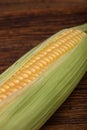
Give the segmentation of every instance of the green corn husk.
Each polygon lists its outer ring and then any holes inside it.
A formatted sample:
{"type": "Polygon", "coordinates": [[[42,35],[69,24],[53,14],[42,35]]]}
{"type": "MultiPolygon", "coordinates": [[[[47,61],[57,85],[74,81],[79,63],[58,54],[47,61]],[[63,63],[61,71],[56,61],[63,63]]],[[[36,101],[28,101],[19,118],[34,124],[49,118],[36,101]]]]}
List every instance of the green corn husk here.
{"type": "MultiPolygon", "coordinates": [[[[47,71],[43,72],[41,76],[34,82],[30,85],[32,87],[25,86],[27,87],[27,91],[25,91],[16,99],[6,106],[3,107],[3,109],[0,109],[0,130],[39,130],[41,127],[52,115],[62,104],[64,102],[74,89],[87,70],[87,35],[86,35],[75,48],[71,50],[65,54],[53,64],[49,67],[47,71]]],[[[56,34],[44,42],[33,49],[20,59],[12,66],[0,76],[0,85],[1,85],[10,77],[30,58],[37,52],[47,44],[58,35],[64,31],[66,30],[66,29],[56,34]]],[[[87,28],[87,24],[80,26],[76,27],[74,27],[86,32],[87,28]]]]}

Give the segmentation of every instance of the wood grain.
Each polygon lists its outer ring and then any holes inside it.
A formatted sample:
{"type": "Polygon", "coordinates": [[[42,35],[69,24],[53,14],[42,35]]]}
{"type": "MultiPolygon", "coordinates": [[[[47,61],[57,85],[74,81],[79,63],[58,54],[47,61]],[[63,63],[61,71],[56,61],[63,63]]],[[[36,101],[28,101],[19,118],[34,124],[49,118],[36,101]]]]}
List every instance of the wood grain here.
{"type": "MultiPolygon", "coordinates": [[[[73,0],[34,0],[19,0],[21,1],[15,0],[2,0],[4,1],[0,1],[0,73],[1,73],[5,70],[13,63],[29,50],[53,34],[64,28],[65,28],[81,24],[87,22],[87,0],[77,0],[79,1],[73,0]]],[[[67,100],[54,114],[41,129],[42,130],[87,130],[87,72],[84,77],[80,82],[76,89],[75,90],[67,100]]]]}

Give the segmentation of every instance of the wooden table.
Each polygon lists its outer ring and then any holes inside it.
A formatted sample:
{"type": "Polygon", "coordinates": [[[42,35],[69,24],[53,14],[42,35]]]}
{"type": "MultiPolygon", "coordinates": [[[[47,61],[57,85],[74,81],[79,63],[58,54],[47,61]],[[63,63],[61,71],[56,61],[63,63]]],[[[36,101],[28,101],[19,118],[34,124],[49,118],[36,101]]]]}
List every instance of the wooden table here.
{"type": "MultiPolygon", "coordinates": [[[[19,58],[29,50],[50,36],[55,33],[64,28],[65,28],[81,24],[85,22],[87,22],[87,0],[35,0],[20,0],[20,2],[17,1],[19,0],[2,0],[4,1],[0,1],[0,74],[19,58]]],[[[42,130],[87,130],[87,72],[84,77],[80,82],[76,89],[75,90],[63,105],[55,113],[47,122],[41,129],[42,130]]]]}

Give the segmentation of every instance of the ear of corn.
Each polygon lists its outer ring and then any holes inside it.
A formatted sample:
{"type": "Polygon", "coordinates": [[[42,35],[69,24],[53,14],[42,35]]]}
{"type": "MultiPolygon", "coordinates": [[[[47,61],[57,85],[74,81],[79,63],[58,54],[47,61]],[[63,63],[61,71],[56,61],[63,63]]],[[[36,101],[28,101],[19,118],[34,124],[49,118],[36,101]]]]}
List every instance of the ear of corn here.
{"type": "Polygon", "coordinates": [[[81,31],[82,27],[83,26],[76,28],[74,28],[66,29],[54,35],[50,38],[41,44],[36,47],[31,51],[26,54],[12,66],[0,76],[0,130],[38,130],[50,117],[60,106],[66,99],[70,94],[76,86],[84,74],[87,70],[87,36],[85,32],[81,31]]]}

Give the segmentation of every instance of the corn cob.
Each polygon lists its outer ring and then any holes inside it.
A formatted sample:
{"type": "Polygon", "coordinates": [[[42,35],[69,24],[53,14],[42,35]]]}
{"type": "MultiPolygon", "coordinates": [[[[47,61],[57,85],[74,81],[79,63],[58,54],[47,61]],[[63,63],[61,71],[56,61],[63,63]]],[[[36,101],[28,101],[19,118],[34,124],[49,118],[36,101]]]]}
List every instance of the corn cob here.
{"type": "Polygon", "coordinates": [[[65,29],[59,32],[51,37],[41,44],[40,44],[36,47],[26,54],[14,64],[6,71],[2,74],[0,76],[0,130],[38,130],[50,117],[60,106],[70,94],[76,86],[84,74],[87,70],[87,37],[86,30],[87,26],[85,23],[85,29],[84,26],[79,26],[75,28],[65,29]]]}

